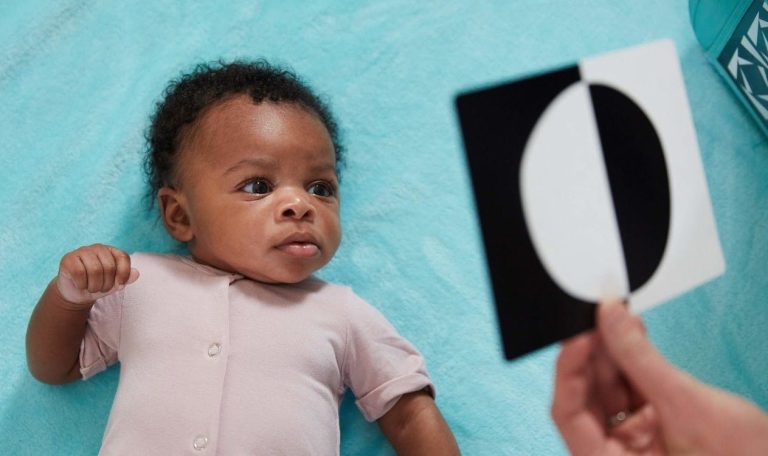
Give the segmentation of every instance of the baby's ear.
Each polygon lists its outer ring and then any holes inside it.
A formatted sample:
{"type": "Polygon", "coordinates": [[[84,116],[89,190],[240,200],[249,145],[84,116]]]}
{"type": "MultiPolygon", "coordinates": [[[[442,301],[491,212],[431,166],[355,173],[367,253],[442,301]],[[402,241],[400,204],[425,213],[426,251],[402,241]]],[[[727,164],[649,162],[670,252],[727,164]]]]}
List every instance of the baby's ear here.
{"type": "Polygon", "coordinates": [[[181,242],[188,242],[193,239],[193,234],[186,206],[186,200],[183,194],[177,190],[170,187],[162,187],[158,192],[158,199],[160,210],[166,229],[173,238],[181,242]]]}

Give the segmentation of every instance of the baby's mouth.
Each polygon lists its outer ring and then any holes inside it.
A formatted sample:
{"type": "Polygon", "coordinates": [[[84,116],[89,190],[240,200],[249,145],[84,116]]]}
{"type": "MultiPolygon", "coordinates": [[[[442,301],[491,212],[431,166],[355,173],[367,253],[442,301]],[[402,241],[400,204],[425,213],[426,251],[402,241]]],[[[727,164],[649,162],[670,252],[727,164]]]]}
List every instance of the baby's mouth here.
{"type": "Polygon", "coordinates": [[[283,252],[290,255],[300,257],[312,257],[318,255],[320,251],[319,247],[315,244],[310,242],[290,242],[281,244],[276,247],[283,252]]]}
{"type": "Polygon", "coordinates": [[[306,258],[315,256],[320,254],[320,247],[315,237],[308,233],[294,233],[277,244],[276,248],[284,253],[294,256],[306,258]]]}

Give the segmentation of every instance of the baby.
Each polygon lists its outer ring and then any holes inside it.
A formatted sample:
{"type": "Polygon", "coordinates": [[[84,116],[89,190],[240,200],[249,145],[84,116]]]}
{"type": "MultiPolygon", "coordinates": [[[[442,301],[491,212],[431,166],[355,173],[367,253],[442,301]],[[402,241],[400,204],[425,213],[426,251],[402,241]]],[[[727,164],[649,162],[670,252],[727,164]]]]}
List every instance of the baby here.
{"type": "Polygon", "coordinates": [[[390,326],[383,316],[349,289],[318,280],[311,275],[331,260],[340,242],[338,167],[341,159],[336,125],[327,107],[293,74],[260,61],[198,66],[195,71],[171,83],[152,120],[146,164],[153,196],[157,200],[164,225],[173,238],[186,244],[190,255],[128,254],[112,246],[97,244],[77,249],[62,257],[58,273],[42,296],[31,317],[27,335],[28,366],[38,380],[56,384],[89,377],[119,361],[121,365],[119,384],[102,444],[101,454],[173,455],[186,454],[339,454],[338,406],[345,389],[350,387],[365,418],[376,422],[399,454],[459,454],[456,442],[433,401],[434,391],[420,354],[390,326]]]}

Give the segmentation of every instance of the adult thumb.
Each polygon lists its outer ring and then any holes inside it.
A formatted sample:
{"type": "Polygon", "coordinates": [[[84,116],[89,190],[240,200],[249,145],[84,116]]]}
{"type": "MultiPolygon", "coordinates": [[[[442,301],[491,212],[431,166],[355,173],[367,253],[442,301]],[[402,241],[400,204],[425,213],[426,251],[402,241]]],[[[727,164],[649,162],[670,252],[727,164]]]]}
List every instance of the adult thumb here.
{"type": "Polygon", "coordinates": [[[621,302],[615,300],[602,302],[598,307],[597,320],[597,328],[603,343],[610,356],[633,386],[651,403],[663,410],[679,400],[682,392],[687,391],[691,378],[668,362],[656,349],[647,338],[641,319],[631,314],[621,302]]]}

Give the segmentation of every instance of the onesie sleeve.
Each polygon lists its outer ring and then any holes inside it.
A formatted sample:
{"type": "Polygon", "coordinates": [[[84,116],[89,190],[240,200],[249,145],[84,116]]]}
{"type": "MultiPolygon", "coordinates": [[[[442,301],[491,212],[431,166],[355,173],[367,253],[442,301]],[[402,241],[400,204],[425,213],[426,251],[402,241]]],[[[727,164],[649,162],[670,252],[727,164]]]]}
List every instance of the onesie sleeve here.
{"type": "Polygon", "coordinates": [[[87,323],[86,331],[81,345],[79,358],[81,376],[85,380],[104,370],[109,366],[117,362],[121,323],[122,307],[124,296],[124,289],[99,299],[98,299],[91,309],[87,323]]]}
{"type": "Polygon", "coordinates": [[[345,383],[349,386],[356,398],[356,403],[367,421],[376,421],[391,409],[402,395],[425,389],[434,397],[434,388],[427,373],[424,359],[414,346],[402,337],[381,313],[351,292],[352,297],[348,313],[349,319],[343,369],[345,383]]]}

